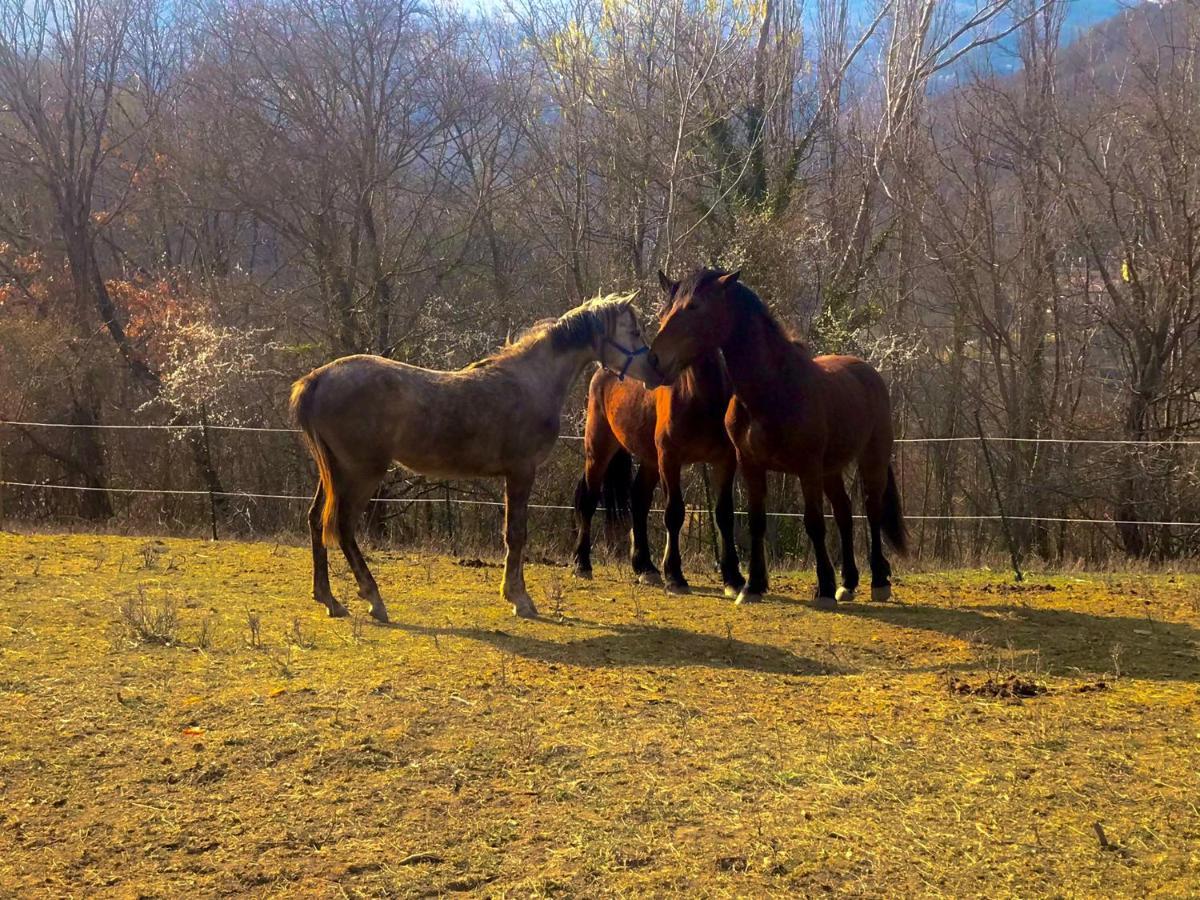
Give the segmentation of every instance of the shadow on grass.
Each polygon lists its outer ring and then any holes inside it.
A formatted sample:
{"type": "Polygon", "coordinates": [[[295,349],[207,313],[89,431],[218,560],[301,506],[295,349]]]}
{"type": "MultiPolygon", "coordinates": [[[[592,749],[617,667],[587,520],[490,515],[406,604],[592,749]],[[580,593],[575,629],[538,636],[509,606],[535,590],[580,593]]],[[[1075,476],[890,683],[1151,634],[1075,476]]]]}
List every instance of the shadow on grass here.
{"type": "Polygon", "coordinates": [[[857,603],[839,607],[839,613],[903,627],[922,629],[988,645],[999,650],[1038,651],[1043,666],[1054,675],[1074,670],[1092,673],[1115,673],[1149,680],[1200,682],[1200,630],[1185,624],[1132,616],[1103,616],[1067,610],[1055,610],[1004,604],[958,608],[904,604],[872,605],[857,603]]]}
{"type": "Polygon", "coordinates": [[[605,625],[605,633],[576,640],[558,641],[482,628],[458,627],[434,627],[393,623],[392,627],[414,635],[463,638],[482,642],[518,656],[548,662],[594,668],[633,666],[652,667],[698,666],[788,675],[828,675],[847,674],[850,670],[798,656],[785,649],[676,628],[647,625],[605,625]]]}

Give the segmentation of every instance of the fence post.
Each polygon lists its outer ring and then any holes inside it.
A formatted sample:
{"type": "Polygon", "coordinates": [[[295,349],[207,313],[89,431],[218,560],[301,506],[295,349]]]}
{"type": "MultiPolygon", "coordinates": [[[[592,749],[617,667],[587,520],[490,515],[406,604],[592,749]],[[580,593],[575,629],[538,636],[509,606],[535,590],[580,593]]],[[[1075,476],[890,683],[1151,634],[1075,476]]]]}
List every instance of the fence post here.
{"type": "MultiPolygon", "coordinates": [[[[212,541],[219,541],[218,533],[216,499],[210,483],[208,489],[208,496],[210,503],[210,517],[212,541]]],[[[212,458],[207,412],[202,407],[201,414],[201,421],[206,455],[210,463],[212,458]]]]}
{"type": "Polygon", "coordinates": [[[1009,550],[1015,578],[1017,582],[1023,581],[1023,574],[1020,568],[1018,551],[1012,534],[994,469],[989,447],[983,432],[978,412],[975,412],[975,421],[986,464],[1000,515],[1003,533],[1009,550]]]}

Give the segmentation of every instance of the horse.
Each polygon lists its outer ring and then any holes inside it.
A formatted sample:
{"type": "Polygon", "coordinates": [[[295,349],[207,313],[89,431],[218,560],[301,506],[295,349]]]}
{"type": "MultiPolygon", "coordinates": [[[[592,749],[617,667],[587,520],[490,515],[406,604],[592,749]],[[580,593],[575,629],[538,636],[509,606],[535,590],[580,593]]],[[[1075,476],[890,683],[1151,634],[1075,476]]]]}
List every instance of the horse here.
{"type": "Polygon", "coordinates": [[[355,524],[393,461],[414,472],[437,477],[497,477],[505,479],[505,562],[501,594],[518,616],[532,618],[538,613],[524,583],[523,556],[527,535],[527,507],[536,472],[559,436],[561,412],[569,389],[586,365],[593,362],[659,383],[646,361],[646,346],[631,297],[614,295],[590,301],[556,319],[541,322],[510,346],[459,371],[430,370],[376,356],[352,355],[333,361],[294,382],[289,407],[318,469],[319,481],[308,516],[313,560],[313,596],[334,618],[350,614],[330,591],[326,548],[339,544],[374,619],[387,623],[387,609],[355,539],[355,524]]]}
{"type": "Polygon", "coordinates": [[[670,305],[651,347],[650,364],[668,384],[695,360],[720,348],[731,377],[735,394],[724,421],[735,446],[747,493],[751,551],[748,582],[737,597],[738,604],[758,601],[769,588],[765,552],[767,470],[798,475],[804,499],[804,526],[814,548],[817,572],[814,606],[827,609],[853,599],[860,579],[853,552],[852,506],[841,473],[852,463],[858,464],[870,534],[871,599],[879,602],[891,599],[891,567],[882,549],[881,533],[901,555],[907,550],[907,534],[891,460],[893,441],[890,396],[881,375],[866,362],[853,356],[814,356],[803,342],[790,337],[756,293],[739,281],[740,273],[701,267],[680,283],[660,274],[670,305]],[[837,589],[834,570],[826,549],[822,493],[829,498],[842,542],[842,587],[837,589]]]}
{"type": "Polygon", "coordinates": [[[597,370],[589,385],[585,441],[585,467],[574,497],[577,543],[574,555],[574,575],[591,579],[591,522],[603,490],[609,521],[625,516],[631,519],[631,563],[638,580],[645,584],[664,584],[652,560],[647,536],[647,518],[656,483],[662,479],[666,502],[665,519],[667,542],[662,562],[666,591],[684,595],[691,590],[681,568],[679,533],[686,515],[680,474],[683,466],[698,463],[712,463],[718,496],[715,513],[720,536],[719,564],[726,595],[735,598],[746,583],[740,572],[735,542],[733,492],[737,455],[722,423],[733,391],[718,352],[701,355],[671,386],[654,389],[604,369],[597,370]],[[632,477],[632,456],[641,460],[636,479],[632,477]]]}

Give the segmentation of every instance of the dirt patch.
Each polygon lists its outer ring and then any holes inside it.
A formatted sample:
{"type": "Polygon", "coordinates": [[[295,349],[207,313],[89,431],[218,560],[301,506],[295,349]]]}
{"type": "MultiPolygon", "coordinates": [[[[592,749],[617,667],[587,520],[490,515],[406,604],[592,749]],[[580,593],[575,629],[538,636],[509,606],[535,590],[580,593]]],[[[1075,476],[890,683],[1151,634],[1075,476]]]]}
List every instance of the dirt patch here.
{"type": "Polygon", "coordinates": [[[459,558],[455,564],[461,567],[478,569],[485,568],[503,568],[499,563],[485,561],[479,558],[459,558]]]}
{"type": "Polygon", "coordinates": [[[987,584],[980,589],[986,594],[1000,594],[1053,593],[1059,589],[1054,585],[1049,583],[1036,584],[1024,582],[1016,583],[1003,582],[987,584]]]}
{"type": "Polygon", "coordinates": [[[973,685],[966,681],[955,677],[949,679],[948,688],[951,694],[981,696],[1002,699],[1020,699],[1036,697],[1049,693],[1049,689],[1044,684],[1016,675],[1001,679],[990,678],[979,684],[973,685]]]}

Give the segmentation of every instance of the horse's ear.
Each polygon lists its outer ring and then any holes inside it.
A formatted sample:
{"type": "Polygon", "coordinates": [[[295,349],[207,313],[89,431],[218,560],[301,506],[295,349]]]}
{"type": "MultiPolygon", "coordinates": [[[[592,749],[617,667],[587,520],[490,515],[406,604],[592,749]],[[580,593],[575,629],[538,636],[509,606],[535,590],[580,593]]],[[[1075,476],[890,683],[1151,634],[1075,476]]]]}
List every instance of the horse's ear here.
{"type": "Polygon", "coordinates": [[[658,271],[658,277],[661,289],[668,295],[672,294],[678,287],[678,282],[673,282],[660,268],[658,271]]]}
{"type": "Polygon", "coordinates": [[[740,270],[739,270],[725,274],[717,278],[717,282],[724,287],[738,281],[740,276],[740,270]]]}

